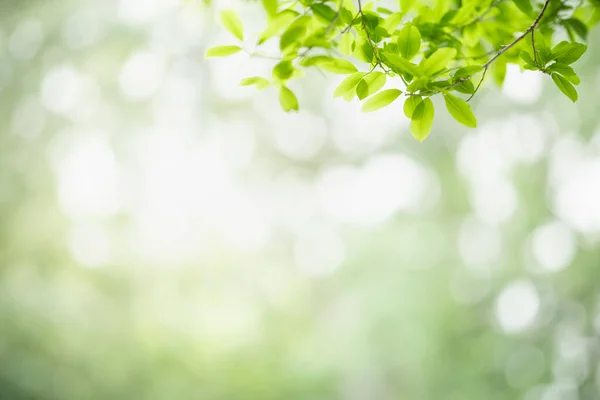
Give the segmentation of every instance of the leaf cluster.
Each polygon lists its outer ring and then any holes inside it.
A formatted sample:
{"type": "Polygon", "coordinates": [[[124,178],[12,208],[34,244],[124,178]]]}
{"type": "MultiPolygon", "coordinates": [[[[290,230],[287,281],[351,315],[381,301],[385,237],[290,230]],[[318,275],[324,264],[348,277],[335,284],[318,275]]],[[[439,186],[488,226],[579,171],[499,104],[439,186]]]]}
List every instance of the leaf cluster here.
{"type": "Polygon", "coordinates": [[[459,123],[472,128],[478,125],[469,103],[487,77],[491,77],[499,86],[503,83],[508,63],[549,75],[560,91],[574,102],[578,97],[575,87],[581,82],[572,66],[585,52],[588,33],[591,26],[600,20],[600,0],[569,2],[559,0],[398,0],[396,9],[381,8],[375,0],[260,0],[267,18],[267,27],[251,39],[246,38],[242,21],[234,10],[228,9],[221,12],[221,23],[237,42],[207,49],[206,56],[213,57],[229,56],[245,50],[253,56],[275,59],[271,76],[246,78],[240,84],[247,86],[252,85],[261,90],[272,86],[278,90],[281,106],[286,111],[298,111],[299,101],[287,83],[303,76],[306,68],[315,68],[327,73],[346,75],[333,94],[348,101],[357,98],[362,102],[362,112],[372,112],[388,106],[404,96],[404,114],[410,121],[411,132],[417,140],[423,141],[431,132],[435,113],[432,96],[442,95],[448,113],[459,123]],[[277,40],[279,53],[275,55],[261,54],[260,49],[264,43],[277,40]],[[570,39],[557,42],[561,36],[570,39]],[[246,50],[250,41],[253,49],[246,50]]]}

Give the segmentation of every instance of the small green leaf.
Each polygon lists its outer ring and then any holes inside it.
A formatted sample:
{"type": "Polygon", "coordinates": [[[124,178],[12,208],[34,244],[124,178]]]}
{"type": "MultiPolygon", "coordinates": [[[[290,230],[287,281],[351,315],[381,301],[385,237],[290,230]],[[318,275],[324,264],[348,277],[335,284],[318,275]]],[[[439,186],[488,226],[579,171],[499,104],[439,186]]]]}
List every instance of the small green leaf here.
{"type": "Polygon", "coordinates": [[[357,68],[350,62],[346,60],[337,58],[328,58],[330,59],[324,62],[319,62],[317,65],[322,69],[332,73],[341,74],[349,74],[357,72],[357,68]]]}
{"type": "Polygon", "coordinates": [[[278,4],[278,0],[262,0],[262,3],[263,7],[269,16],[272,17],[276,15],[277,13],[278,4]]]}
{"type": "Polygon", "coordinates": [[[292,46],[293,45],[300,46],[300,43],[299,43],[306,33],[306,27],[302,25],[292,25],[280,36],[280,49],[283,51],[292,46]]]}
{"type": "Polygon", "coordinates": [[[353,53],[354,49],[355,42],[354,37],[351,32],[346,32],[346,33],[342,35],[339,42],[338,47],[341,53],[346,56],[350,56],[353,53]]]}
{"type": "Polygon", "coordinates": [[[280,81],[284,81],[291,78],[295,70],[293,66],[291,61],[282,61],[275,66],[272,71],[273,79],[280,81]]]}
{"type": "Polygon", "coordinates": [[[413,76],[420,76],[421,72],[420,67],[416,65],[403,58],[398,55],[389,52],[385,52],[384,56],[387,61],[387,65],[391,67],[396,69],[401,72],[413,76]]]}
{"type": "Polygon", "coordinates": [[[257,89],[261,90],[269,86],[270,86],[270,82],[266,79],[262,77],[260,77],[254,76],[256,77],[251,77],[245,78],[240,82],[240,86],[249,86],[254,85],[258,88],[257,89]]]}
{"type": "Polygon", "coordinates": [[[468,103],[460,98],[457,97],[450,94],[445,93],[444,96],[446,107],[451,115],[460,123],[468,127],[474,128],[478,125],[475,117],[468,103]]]}
{"type": "Polygon", "coordinates": [[[568,65],[559,63],[554,63],[548,68],[550,72],[555,72],[563,76],[567,79],[572,83],[576,85],[580,84],[580,80],[573,69],[573,68],[568,65]]]}
{"type": "Polygon", "coordinates": [[[553,72],[551,76],[555,84],[559,89],[565,95],[574,102],[576,102],[578,98],[578,94],[574,86],[566,79],[560,75],[553,72]]]}
{"type": "Polygon", "coordinates": [[[332,23],[336,17],[337,13],[333,9],[328,6],[324,4],[313,4],[311,7],[315,16],[323,22],[327,24],[332,23]]]}
{"type": "Polygon", "coordinates": [[[581,39],[586,40],[587,40],[588,34],[588,28],[583,22],[578,19],[574,18],[570,18],[561,22],[567,27],[572,29],[581,39]]]}
{"type": "Polygon", "coordinates": [[[422,70],[424,75],[430,76],[439,71],[447,67],[447,66],[455,57],[457,53],[456,49],[452,48],[445,47],[437,50],[429,57],[423,61],[422,66],[422,70]]]}
{"type": "Polygon", "coordinates": [[[402,92],[397,89],[389,89],[376,94],[367,100],[362,106],[361,111],[364,112],[370,112],[375,111],[390,104],[397,99],[402,92]]]}
{"type": "Polygon", "coordinates": [[[410,119],[412,118],[413,113],[416,108],[422,101],[421,97],[419,96],[411,96],[406,99],[406,100],[403,107],[403,111],[406,117],[410,119]]]}
{"type": "Polygon", "coordinates": [[[381,72],[376,71],[368,74],[364,76],[364,77],[358,84],[356,91],[358,98],[361,100],[375,93],[381,89],[385,85],[386,79],[386,75],[381,72]]]}
{"type": "Polygon", "coordinates": [[[384,20],[384,21],[380,26],[384,29],[390,34],[394,32],[394,31],[398,26],[401,22],[403,18],[403,14],[399,12],[397,12],[392,14],[384,20]]]}
{"type": "Polygon", "coordinates": [[[532,57],[529,53],[525,51],[521,51],[519,54],[519,57],[528,65],[533,67],[537,67],[532,57]]]}
{"type": "Polygon", "coordinates": [[[483,67],[480,65],[471,65],[473,66],[468,66],[460,68],[455,72],[453,76],[456,78],[460,78],[467,77],[471,76],[483,70],[483,67]]]}
{"type": "Polygon", "coordinates": [[[259,38],[258,44],[262,44],[270,38],[276,35],[289,25],[291,21],[295,19],[299,15],[295,11],[289,10],[284,10],[276,15],[276,16],[269,20],[267,28],[262,32],[259,38]]]}
{"type": "Polygon", "coordinates": [[[279,99],[282,109],[287,112],[294,110],[294,111],[298,111],[299,108],[298,101],[295,95],[288,87],[282,86],[280,89],[279,99]]]}
{"type": "Polygon", "coordinates": [[[409,60],[413,57],[419,52],[421,45],[421,36],[419,31],[414,25],[407,24],[400,32],[397,42],[400,51],[403,57],[409,60]]]}
{"type": "Polygon", "coordinates": [[[587,46],[583,44],[579,43],[571,43],[563,41],[558,44],[552,49],[552,58],[560,63],[569,65],[577,61],[587,50],[587,46]]]}
{"type": "Polygon", "coordinates": [[[357,72],[346,77],[337,87],[334,92],[334,96],[335,98],[343,96],[347,94],[348,92],[353,90],[362,79],[365,74],[361,72],[357,72]]]}
{"type": "Polygon", "coordinates": [[[231,55],[237,53],[242,50],[239,46],[217,46],[210,48],[206,51],[205,56],[206,57],[222,57],[231,55]]]}
{"type": "Polygon", "coordinates": [[[243,27],[242,23],[240,19],[235,11],[231,9],[227,9],[222,11],[220,15],[222,23],[225,29],[226,29],[240,40],[243,40],[243,27]]]}
{"type": "Polygon", "coordinates": [[[475,87],[471,80],[466,80],[454,86],[454,90],[455,90],[461,93],[468,94],[473,94],[475,90],[475,87]]]}
{"type": "Polygon", "coordinates": [[[531,16],[533,12],[533,8],[530,0],[513,0],[513,2],[517,7],[520,10],[528,16],[531,16]]]}
{"type": "Polygon", "coordinates": [[[426,139],[430,133],[432,128],[434,117],[434,107],[432,101],[428,98],[426,98],[417,105],[412,113],[410,128],[413,137],[419,141],[422,141],[426,139]]]}

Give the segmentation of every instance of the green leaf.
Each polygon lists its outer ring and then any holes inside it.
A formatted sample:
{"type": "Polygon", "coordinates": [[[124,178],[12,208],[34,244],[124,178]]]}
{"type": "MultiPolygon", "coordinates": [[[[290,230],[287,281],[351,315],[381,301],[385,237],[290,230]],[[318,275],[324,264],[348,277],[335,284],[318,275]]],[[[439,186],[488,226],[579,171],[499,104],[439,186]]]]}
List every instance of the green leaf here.
{"type": "Polygon", "coordinates": [[[292,25],[280,36],[280,49],[283,51],[292,46],[293,45],[300,46],[300,42],[304,37],[306,33],[306,27],[302,25],[292,25]]]}
{"type": "Polygon", "coordinates": [[[573,69],[573,68],[565,64],[558,63],[554,63],[548,68],[550,72],[555,72],[562,75],[572,83],[576,85],[580,84],[580,80],[573,69]]]}
{"type": "Polygon", "coordinates": [[[525,51],[521,51],[519,54],[519,57],[528,65],[533,67],[537,67],[535,62],[532,57],[529,53],[525,51]]]}
{"type": "Polygon", "coordinates": [[[403,14],[399,12],[397,12],[392,14],[384,20],[384,21],[380,26],[384,29],[390,34],[394,32],[394,31],[398,26],[401,22],[403,18],[403,14]]]}
{"type": "Polygon", "coordinates": [[[455,57],[457,53],[456,49],[452,48],[445,47],[437,50],[429,57],[423,61],[422,66],[422,71],[424,75],[431,76],[435,73],[447,67],[447,66],[455,57]]]}
{"type": "Polygon", "coordinates": [[[251,77],[245,78],[240,82],[240,86],[249,86],[254,85],[258,88],[257,89],[261,90],[269,86],[270,86],[270,82],[266,79],[262,77],[254,76],[256,77],[251,77]]]}
{"type": "Polygon", "coordinates": [[[223,26],[227,30],[235,36],[240,40],[243,40],[243,27],[242,23],[240,19],[235,11],[231,9],[227,9],[222,11],[220,15],[223,26]]]}
{"type": "Polygon", "coordinates": [[[405,13],[409,11],[413,8],[415,4],[415,0],[399,0],[399,2],[400,10],[405,13]]]}
{"type": "Polygon", "coordinates": [[[468,127],[474,128],[478,125],[475,117],[468,103],[465,101],[457,97],[450,94],[445,93],[444,96],[446,107],[450,114],[460,123],[468,127]]]}
{"type": "Polygon", "coordinates": [[[390,104],[397,99],[402,92],[397,89],[389,89],[376,94],[363,103],[361,110],[363,112],[370,112],[375,111],[390,104]]]}
{"type": "Polygon", "coordinates": [[[454,74],[453,77],[458,78],[469,77],[483,70],[483,67],[480,65],[471,65],[473,66],[468,66],[459,68],[454,74]]]}
{"type": "Polygon", "coordinates": [[[270,20],[269,20],[267,28],[262,32],[259,38],[258,45],[263,43],[270,38],[276,35],[280,32],[285,28],[289,26],[290,22],[296,18],[298,14],[294,11],[290,10],[284,10],[278,14],[270,20]]]}
{"type": "Polygon", "coordinates": [[[406,100],[403,107],[403,111],[406,117],[410,119],[412,118],[413,113],[416,108],[422,101],[421,97],[419,96],[411,96],[406,99],[406,100]]]}
{"type": "Polygon", "coordinates": [[[283,110],[287,112],[294,110],[294,111],[298,111],[299,108],[298,101],[295,95],[288,87],[282,86],[280,89],[280,93],[279,98],[280,104],[283,110]]]}
{"type": "Polygon", "coordinates": [[[262,2],[263,7],[266,11],[269,16],[272,17],[276,15],[277,13],[278,4],[278,0],[261,0],[262,2]]]}
{"type": "Polygon", "coordinates": [[[561,22],[567,27],[572,29],[581,39],[586,40],[587,40],[588,34],[588,28],[583,22],[578,19],[574,18],[570,18],[561,22]]]}
{"type": "Polygon", "coordinates": [[[426,139],[430,133],[432,128],[434,117],[434,107],[432,101],[428,98],[426,98],[417,105],[412,113],[410,128],[413,137],[419,141],[422,141],[426,139]]]}
{"type": "Polygon", "coordinates": [[[338,47],[341,53],[346,56],[350,56],[353,53],[354,49],[355,42],[354,37],[351,32],[346,32],[346,33],[342,35],[339,42],[338,47]]]}
{"type": "Polygon", "coordinates": [[[551,76],[555,84],[559,89],[565,95],[574,102],[576,102],[578,98],[577,92],[574,86],[565,78],[553,72],[551,76]]]}
{"type": "Polygon", "coordinates": [[[313,4],[311,7],[315,16],[323,22],[327,24],[332,23],[336,17],[337,13],[333,9],[328,6],[324,4],[313,4]]]}
{"type": "Polygon", "coordinates": [[[533,12],[533,8],[530,0],[513,0],[513,2],[517,7],[520,10],[528,16],[531,16],[533,12]]]}
{"type": "Polygon", "coordinates": [[[407,24],[400,32],[397,43],[400,51],[403,57],[409,60],[413,57],[419,52],[421,45],[421,36],[419,31],[414,25],[407,24]]]}
{"type": "Polygon", "coordinates": [[[346,77],[337,87],[334,92],[334,98],[340,97],[345,95],[349,92],[353,90],[362,79],[365,74],[361,72],[357,72],[346,77]]]}
{"type": "Polygon", "coordinates": [[[376,71],[368,74],[364,76],[364,77],[358,84],[356,91],[358,98],[361,100],[375,93],[381,89],[385,85],[386,79],[386,75],[381,72],[376,71]]]}
{"type": "Polygon", "coordinates": [[[461,93],[468,94],[473,94],[475,90],[475,87],[471,80],[466,80],[454,86],[454,90],[455,90],[461,93]]]}
{"type": "Polygon", "coordinates": [[[396,69],[401,72],[413,76],[420,76],[421,72],[420,67],[416,65],[401,57],[393,53],[385,52],[384,56],[387,61],[387,65],[391,67],[396,69]]]}
{"type": "Polygon", "coordinates": [[[319,62],[317,65],[322,69],[332,73],[341,74],[349,74],[357,72],[357,68],[350,62],[346,60],[337,58],[329,58],[329,60],[323,62],[319,62]]]}
{"type": "Polygon", "coordinates": [[[239,46],[217,46],[210,48],[206,51],[205,56],[206,57],[222,57],[231,55],[237,53],[242,50],[239,46]]]}
{"type": "Polygon", "coordinates": [[[278,81],[285,81],[292,77],[295,70],[293,66],[291,61],[282,61],[276,65],[273,69],[272,74],[274,79],[278,81]]]}
{"type": "Polygon", "coordinates": [[[569,65],[577,61],[587,50],[587,46],[583,44],[579,43],[571,43],[564,41],[556,45],[552,50],[552,58],[555,59],[559,63],[565,64],[569,65]]]}

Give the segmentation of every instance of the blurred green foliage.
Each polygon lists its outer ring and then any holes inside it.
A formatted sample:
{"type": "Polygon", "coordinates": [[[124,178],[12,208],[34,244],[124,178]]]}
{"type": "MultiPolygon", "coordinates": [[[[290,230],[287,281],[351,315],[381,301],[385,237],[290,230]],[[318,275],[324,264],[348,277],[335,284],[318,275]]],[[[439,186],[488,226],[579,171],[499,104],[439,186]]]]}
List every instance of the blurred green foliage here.
{"type": "Polygon", "coordinates": [[[204,50],[218,42],[214,13],[191,4],[152,1],[140,9],[137,1],[81,2],[2,2],[0,37],[0,398],[5,399],[444,399],[598,399],[600,221],[600,142],[596,100],[600,60],[598,30],[590,32],[590,50],[577,66],[581,71],[580,101],[574,106],[552,86],[536,87],[534,77],[510,70],[503,91],[489,87],[475,102],[481,127],[467,133],[442,117],[433,126],[443,133],[422,144],[414,143],[395,110],[362,120],[355,102],[340,110],[329,101],[328,77],[294,88],[308,106],[295,117],[281,113],[270,95],[248,97],[237,76],[256,66],[247,58],[232,66],[203,62],[204,50]]]}

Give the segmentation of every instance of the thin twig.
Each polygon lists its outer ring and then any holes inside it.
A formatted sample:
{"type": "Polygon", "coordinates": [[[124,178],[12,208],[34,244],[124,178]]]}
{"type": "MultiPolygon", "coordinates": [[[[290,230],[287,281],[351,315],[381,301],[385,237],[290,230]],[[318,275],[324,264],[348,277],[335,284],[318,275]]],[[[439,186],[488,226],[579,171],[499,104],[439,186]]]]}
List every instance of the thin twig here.
{"type": "Polygon", "coordinates": [[[510,49],[526,37],[529,33],[533,33],[533,32],[541,20],[545,13],[551,0],[546,0],[540,12],[536,18],[527,30],[507,45],[501,48],[496,54],[496,55],[486,62],[483,66],[483,72],[482,77],[474,92],[467,101],[471,100],[477,92],[481,85],[485,77],[487,71],[491,64],[494,62],[507,51],[510,49]]]}

